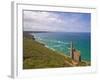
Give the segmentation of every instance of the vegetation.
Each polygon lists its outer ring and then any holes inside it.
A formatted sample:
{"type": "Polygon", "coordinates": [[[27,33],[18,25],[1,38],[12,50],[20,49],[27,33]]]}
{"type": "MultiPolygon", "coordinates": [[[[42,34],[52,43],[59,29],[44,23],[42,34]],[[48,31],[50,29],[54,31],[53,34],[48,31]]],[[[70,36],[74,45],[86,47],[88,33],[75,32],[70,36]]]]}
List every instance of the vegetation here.
{"type": "MultiPolygon", "coordinates": [[[[72,64],[72,60],[71,58],[67,56],[62,53],[59,53],[50,49],[46,47],[45,46],[44,44],[40,43],[35,40],[34,36],[29,35],[29,33],[24,33],[23,36],[23,69],[28,69],[43,68],[50,68],[54,67],[52,68],[57,67],[55,68],[60,67],[68,67],[75,66],[72,64]]],[[[83,63],[80,62],[77,66],[83,65],[87,66],[86,65],[85,61],[84,63],[82,62],[83,63]]]]}

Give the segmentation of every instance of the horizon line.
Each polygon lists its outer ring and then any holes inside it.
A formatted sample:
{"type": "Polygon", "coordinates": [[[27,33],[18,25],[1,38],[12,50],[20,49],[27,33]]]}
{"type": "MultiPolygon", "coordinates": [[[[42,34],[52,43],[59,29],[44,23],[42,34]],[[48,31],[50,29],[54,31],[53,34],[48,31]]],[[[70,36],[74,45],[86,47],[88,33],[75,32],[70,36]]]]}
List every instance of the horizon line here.
{"type": "MultiPolygon", "coordinates": [[[[67,32],[65,31],[22,31],[25,32],[42,32],[40,33],[45,32],[67,32]]],[[[76,32],[75,30],[75,33],[92,33],[90,32],[76,32]]],[[[71,33],[72,33],[72,32],[71,31],[71,33]]]]}

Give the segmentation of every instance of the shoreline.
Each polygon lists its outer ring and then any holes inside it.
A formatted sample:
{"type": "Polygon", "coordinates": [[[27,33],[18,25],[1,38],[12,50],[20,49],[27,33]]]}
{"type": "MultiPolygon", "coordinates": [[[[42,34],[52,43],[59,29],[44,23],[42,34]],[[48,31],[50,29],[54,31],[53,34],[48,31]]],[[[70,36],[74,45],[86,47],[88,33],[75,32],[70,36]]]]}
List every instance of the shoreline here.
{"type": "MultiPolygon", "coordinates": [[[[65,57],[71,58],[70,57],[70,56],[65,54],[62,52],[57,51],[53,48],[51,48],[45,44],[41,41],[37,39],[36,41],[38,41],[40,43],[44,44],[46,46],[43,46],[54,51],[65,57]]],[[[83,60],[82,58],[82,62],[86,62],[88,64],[91,62],[87,60],[83,60]]]]}
{"type": "MultiPolygon", "coordinates": [[[[50,47],[40,40],[39,41],[38,37],[35,37],[36,41],[38,41],[40,43],[45,45],[45,47],[57,52],[57,53],[61,53],[61,54],[69,56],[67,52],[66,54],[62,52],[60,52],[58,51],[51,47],[50,47]]],[[[91,62],[91,60],[82,59],[82,61],[91,62]]],[[[60,40],[60,42],[61,42],[61,41],[60,40]]]]}
{"type": "Polygon", "coordinates": [[[65,53],[58,52],[55,50],[50,49],[47,45],[36,40],[32,34],[30,37],[30,34],[27,34],[23,36],[24,40],[24,45],[27,45],[23,47],[25,48],[24,51],[25,49],[24,54],[25,58],[24,59],[23,66],[24,64],[24,69],[28,69],[29,68],[30,69],[32,67],[32,69],[36,67],[33,66],[33,65],[38,66],[35,68],[44,68],[47,67],[52,68],[53,66],[58,67],[62,66],[65,67],[69,67],[67,66],[72,67],[78,66],[76,67],[81,66],[89,66],[91,65],[86,63],[89,63],[87,61],[83,61],[83,59],[81,63],[77,65],[73,65],[72,62],[73,61],[70,57],[70,56],[63,54],[65,53]],[[47,63],[49,64],[45,63],[42,63],[42,60],[44,61],[45,59],[45,62],[48,62],[48,58],[50,62],[51,63],[47,63]],[[40,62],[36,63],[37,61],[38,60],[39,61],[40,62]],[[48,57],[45,57],[44,56],[45,56],[48,55],[48,57]],[[44,57],[45,58],[41,59],[39,58],[43,58],[42,57],[44,57]],[[37,60],[35,60],[34,59],[34,58],[37,59],[37,60]],[[62,62],[63,64],[64,65],[61,64],[62,62]],[[37,56],[38,54],[38,58],[37,56]],[[29,58],[29,62],[28,60],[29,58]],[[53,58],[53,62],[52,60],[53,58]],[[48,64],[46,65],[44,64],[48,64]],[[28,45],[30,46],[27,46],[28,45]],[[31,47],[32,46],[34,47],[31,47]],[[31,54],[28,54],[29,53],[31,54]],[[51,56],[53,57],[50,57],[51,56]]]}

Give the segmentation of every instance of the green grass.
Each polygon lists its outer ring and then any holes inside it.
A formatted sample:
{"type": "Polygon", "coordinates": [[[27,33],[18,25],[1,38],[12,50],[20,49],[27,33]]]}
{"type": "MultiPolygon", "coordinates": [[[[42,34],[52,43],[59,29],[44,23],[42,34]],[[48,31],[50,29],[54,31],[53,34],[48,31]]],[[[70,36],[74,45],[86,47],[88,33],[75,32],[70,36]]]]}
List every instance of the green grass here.
{"type": "MultiPolygon", "coordinates": [[[[54,67],[52,68],[57,67],[55,68],[60,67],[71,67],[72,65],[72,59],[69,57],[61,53],[59,53],[50,49],[44,46],[46,45],[43,44],[38,42],[29,35],[29,37],[27,33],[27,35],[24,35],[23,40],[23,69],[28,69],[43,68],[50,68],[54,67]]],[[[80,63],[79,65],[83,64],[86,65],[85,63],[80,63]]]]}

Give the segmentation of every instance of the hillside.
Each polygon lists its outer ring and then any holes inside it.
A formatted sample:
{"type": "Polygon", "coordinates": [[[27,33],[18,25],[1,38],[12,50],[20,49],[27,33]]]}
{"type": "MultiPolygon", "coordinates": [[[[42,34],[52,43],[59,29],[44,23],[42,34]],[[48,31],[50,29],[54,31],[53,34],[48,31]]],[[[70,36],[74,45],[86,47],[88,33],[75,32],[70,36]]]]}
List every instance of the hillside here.
{"type": "MultiPolygon", "coordinates": [[[[46,47],[45,48],[45,44],[40,43],[35,40],[34,36],[29,35],[28,33],[24,33],[23,38],[23,69],[27,69],[42,68],[50,68],[54,67],[52,68],[57,67],[67,67],[76,66],[74,65],[72,64],[72,60],[71,58],[67,56],[62,53],[59,53],[50,49],[46,47]]],[[[87,65],[86,62],[80,62],[77,66],[85,66],[87,65]]]]}

